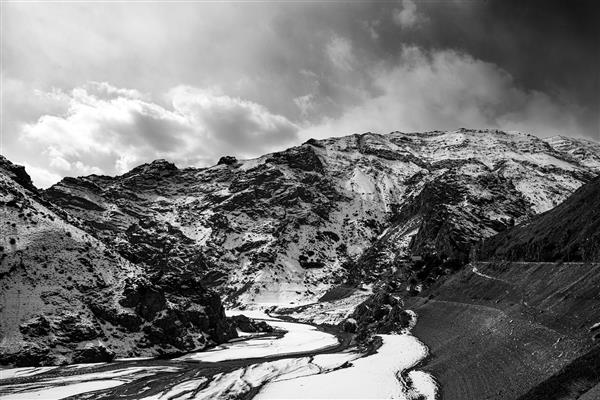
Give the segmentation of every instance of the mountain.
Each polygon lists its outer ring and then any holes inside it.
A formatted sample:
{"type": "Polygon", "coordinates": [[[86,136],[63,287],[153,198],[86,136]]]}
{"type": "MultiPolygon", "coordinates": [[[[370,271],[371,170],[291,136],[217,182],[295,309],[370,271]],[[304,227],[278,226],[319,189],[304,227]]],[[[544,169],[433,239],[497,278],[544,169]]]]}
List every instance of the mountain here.
{"type": "Polygon", "coordinates": [[[481,259],[498,259],[518,261],[589,261],[600,262],[600,176],[580,188],[571,196],[558,206],[534,218],[528,222],[498,234],[482,242],[477,251],[477,257],[481,259]]]}
{"type": "Polygon", "coordinates": [[[575,158],[582,164],[593,169],[598,170],[600,167],[600,143],[588,139],[567,137],[563,136],[555,136],[545,140],[553,147],[553,148],[561,152],[566,153],[575,158]]]}
{"type": "Polygon", "coordinates": [[[472,249],[472,260],[465,268],[424,288],[422,292],[408,298],[405,304],[418,314],[418,322],[413,332],[430,347],[433,355],[427,363],[427,369],[440,381],[442,398],[471,399],[491,398],[546,399],[597,398],[600,381],[600,349],[597,344],[600,339],[600,311],[596,305],[600,280],[600,175],[582,186],[555,208],[533,217],[528,221],[483,240],[472,249]]]}
{"type": "Polygon", "coordinates": [[[391,268],[402,268],[408,256],[429,261],[418,270],[405,273],[432,280],[467,263],[472,246],[482,238],[491,237],[554,207],[600,172],[598,144],[584,140],[560,138],[543,139],[516,132],[462,129],[444,132],[372,134],[368,133],[321,140],[310,140],[299,146],[246,161],[224,156],[215,167],[181,169],[162,159],[135,168],[124,175],[66,178],[42,193],[45,198],[81,222],[80,227],[117,250],[122,257],[159,275],[200,274],[203,283],[220,291],[228,304],[297,304],[314,302],[333,286],[346,281],[372,281],[391,268]]]}
{"type": "Polygon", "coordinates": [[[0,155],[0,203],[1,207],[0,252],[0,363],[10,363],[22,366],[107,361],[114,357],[151,356],[203,348],[212,343],[220,343],[237,335],[225,317],[220,298],[215,292],[204,289],[193,275],[170,276],[162,280],[155,279],[140,265],[128,261],[112,248],[80,228],[81,223],[55,205],[43,199],[22,166],[16,166],[0,155]]]}

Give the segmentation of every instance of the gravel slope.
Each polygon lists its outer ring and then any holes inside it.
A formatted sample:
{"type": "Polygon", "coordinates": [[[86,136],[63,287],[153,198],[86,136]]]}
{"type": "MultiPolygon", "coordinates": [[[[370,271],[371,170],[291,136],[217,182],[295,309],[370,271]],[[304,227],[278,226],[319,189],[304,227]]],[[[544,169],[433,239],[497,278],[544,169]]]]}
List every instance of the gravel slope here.
{"type": "MultiPolygon", "coordinates": [[[[419,320],[412,332],[431,349],[431,356],[424,368],[439,379],[443,400],[515,399],[551,379],[561,370],[586,353],[595,345],[589,328],[600,319],[598,284],[600,264],[506,263],[502,264],[482,263],[475,266],[477,274],[470,267],[419,297],[410,298],[407,305],[418,313],[419,320]]],[[[572,384],[577,376],[563,377],[562,385],[572,384]]],[[[587,388],[600,381],[600,376],[592,376],[587,388]]]]}

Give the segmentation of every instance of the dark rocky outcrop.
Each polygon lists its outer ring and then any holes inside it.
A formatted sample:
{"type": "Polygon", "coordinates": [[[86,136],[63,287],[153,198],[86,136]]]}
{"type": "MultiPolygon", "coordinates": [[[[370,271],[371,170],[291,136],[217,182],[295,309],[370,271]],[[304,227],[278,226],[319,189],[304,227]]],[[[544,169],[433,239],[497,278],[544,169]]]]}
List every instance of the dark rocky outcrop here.
{"type": "Polygon", "coordinates": [[[244,315],[236,315],[229,318],[232,323],[240,330],[243,332],[250,333],[269,332],[273,332],[274,328],[264,321],[260,321],[254,320],[249,318],[244,315]]]}
{"type": "Polygon", "coordinates": [[[24,166],[14,164],[5,157],[0,154],[0,173],[4,174],[13,180],[18,184],[24,188],[33,192],[37,192],[37,188],[34,186],[30,176],[27,173],[24,166]]]}
{"type": "Polygon", "coordinates": [[[88,343],[84,345],[77,347],[74,352],[73,357],[73,362],[78,363],[108,362],[113,360],[115,353],[106,348],[106,346],[101,343],[88,343]]]}
{"type": "Polygon", "coordinates": [[[305,171],[312,171],[320,173],[324,173],[324,167],[319,157],[311,146],[303,145],[304,146],[295,147],[283,152],[273,154],[267,161],[268,162],[277,164],[284,163],[295,169],[299,169],[305,171]]]}
{"type": "Polygon", "coordinates": [[[42,336],[47,335],[50,331],[50,323],[47,318],[42,315],[39,315],[19,325],[19,329],[22,334],[33,337],[38,336],[42,336]]]}
{"type": "Polygon", "coordinates": [[[475,258],[482,260],[495,259],[519,261],[591,261],[600,262],[600,176],[579,189],[562,203],[555,208],[534,218],[526,223],[500,233],[481,242],[474,252],[475,258]]]}
{"type": "Polygon", "coordinates": [[[358,335],[359,340],[364,339],[373,334],[382,334],[397,333],[409,327],[413,317],[403,309],[404,303],[399,296],[390,291],[390,287],[383,287],[379,289],[365,301],[358,306],[350,316],[351,320],[347,319],[342,323],[342,328],[347,331],[356,331],[358,335]]]}
{"type": "Polygon", "coordinates": [[[236,163],[237,163],[237,158],[233,156],[224,156],[220,158],[217,164],[218,165],[232,165],[236,163]]]}

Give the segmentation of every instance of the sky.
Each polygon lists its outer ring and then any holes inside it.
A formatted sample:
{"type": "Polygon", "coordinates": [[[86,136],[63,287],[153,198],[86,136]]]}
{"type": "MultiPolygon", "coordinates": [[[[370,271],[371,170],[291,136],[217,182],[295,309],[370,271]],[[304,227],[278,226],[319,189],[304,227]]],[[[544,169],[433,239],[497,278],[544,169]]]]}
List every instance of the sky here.
{"type": "Polygon", "coordinates": [[[556,1],[552,0],[402,0],[361,2],[355,1],[121,2],[17,2],[1,2],[1,154],[26,167],[38,187],[48,187],[64,177],[94,174],[121,174],[138,165],[161,157],[181,167],[213,165],[222,155],[249,158],[297,145],[311,138],[323,138],[367,132],[453,130],[461,127],[517,130],[542,137],[560,135],[600,139],[600,2],[593,0],[556,1]]]}

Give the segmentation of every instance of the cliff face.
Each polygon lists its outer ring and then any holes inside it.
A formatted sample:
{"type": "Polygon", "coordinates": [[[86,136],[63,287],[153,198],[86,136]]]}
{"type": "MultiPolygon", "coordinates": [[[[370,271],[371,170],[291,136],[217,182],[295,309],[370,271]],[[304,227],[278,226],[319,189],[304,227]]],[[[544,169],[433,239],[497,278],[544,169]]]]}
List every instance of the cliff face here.
{"type": "Polygon", "coordinates": [[[191,275],[167,276],[164,280],[156,279],[146,271],[144,266],[125,260],[117,251],[78,227],[81,223],[41,197],[22,167],[17,166],[0,156],[0,204],[1,210],[0,255],[0,362],[22,366],[60,364],[65,363],[107,361],[114,357],[151,356],[172,352],[201,349],[211,343],[220,343],[235,335],[235,331],[226,320],[219,296],[201,286],[198,279],[191,275]]]}
{"type": "Polygon", "coordinates": [[[589,261],[600,262],[600,178],[599,176],[579,189],[562,203],[553,209],[534,218],[527,223],[515,227],[483,241],[476,249],[476,257],[483,260],[492,259],[498,259],[520,261],[589,261]]]}
{"type": "Polygon", "coordinates": [[[598,147],[591,142],[559,139],[540,139],[530,135],[492,130],[460,130],[447,132],[365,134],[322,140],[310,140],[303,145],[250,160],[238,160],[226,156],[214,167],[180,169],[162,160],[140,166],[119,177],[93,176],[65,179],[44,192],[44,197],[78,219],[83,229],[116,248],[126,260],[142,265],[158,277],[192,274],[221,292],[229,303],[295,304],[314,301],[333,285],[353,275],[357,279],[372,280],[407,256],[431,257],[445,268],[462,264],[466,261],[473,245],[482,238],[490,237],[557,205],[600,171],[598,147]]]}

